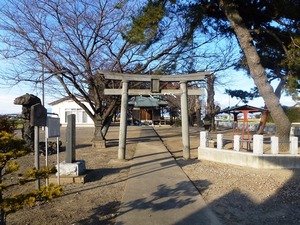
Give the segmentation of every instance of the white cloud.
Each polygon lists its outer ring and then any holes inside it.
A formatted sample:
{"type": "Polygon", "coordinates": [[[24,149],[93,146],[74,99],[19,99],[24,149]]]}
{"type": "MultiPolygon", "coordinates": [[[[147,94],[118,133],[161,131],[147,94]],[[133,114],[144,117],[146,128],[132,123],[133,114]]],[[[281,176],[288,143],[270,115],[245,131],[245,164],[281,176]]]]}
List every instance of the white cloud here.
{"type": "Polygon", "coordinates": [[[8,114],[21,113],[22,109],[22,106],[20,105],[14,105],[13,103],[15,98],[19,96],[11,95],[2,95],[4,94],[0,95],[0,114],[8,114]]]}

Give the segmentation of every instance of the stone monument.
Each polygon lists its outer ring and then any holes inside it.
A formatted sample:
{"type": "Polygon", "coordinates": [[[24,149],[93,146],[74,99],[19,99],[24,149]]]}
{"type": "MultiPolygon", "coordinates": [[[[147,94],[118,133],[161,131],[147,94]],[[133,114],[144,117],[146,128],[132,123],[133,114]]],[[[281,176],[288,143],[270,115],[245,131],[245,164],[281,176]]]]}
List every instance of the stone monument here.
{"type": "Polygon", "coordinates": [[[60,176],[60,180],[64,183],[80,182],[84,183],[85,176],[84,174],[86,170],[85,161],[83,160],[76,160],[76,154],[75,150],[76,142],[76,129],[76,124],[75,115],[71,114],[72,115],[68,115],[67,119],[68,125],[67,123],[66,136],[66,156],[65,161],[61,162],[58,166],[57,164],[58,171],[57,176],[60,176]]]}
{"type": "Polygon", "coordinates": [[[16,105],[22,105],[22,113],[25,123],[24,121],[24,125],[22,129],[22,138],[26,141],[27,145],[31,147],[33,150],[34,146],[34,126],[33,126],[30,124],[31,108],[34,105],[39,104],[37,103],[41,104],[41,100],[36,96],[31,94],[25,93],[27,94],[15,98],[14,103],[16,105]]]}

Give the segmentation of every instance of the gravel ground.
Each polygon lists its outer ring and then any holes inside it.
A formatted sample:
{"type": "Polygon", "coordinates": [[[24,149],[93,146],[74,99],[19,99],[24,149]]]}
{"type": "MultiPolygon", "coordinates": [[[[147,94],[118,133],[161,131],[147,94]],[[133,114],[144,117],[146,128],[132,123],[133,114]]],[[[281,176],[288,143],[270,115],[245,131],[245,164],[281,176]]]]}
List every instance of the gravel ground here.
{"type": "MultiPolygon", "coordinates": [[[[192,127],[190,132],[191,154],[191,160],[182,160],[181,128],[162,127],[154,127],[164,143],[187,175],[196,186],[206,202],[219,217],[224,225],[252,225],[273,224],[287,225],[300,224],[300,214],[298,210],[300,206],[300,193],[299,188],[300,170],[283,169],[269,170],[255,169],[197,160],[197,149],[199,145],[199,129],[192,127]]],[[[87,165],[87,172],[86,183],[64,184],[64,194],[50,202],[38,204],[33,207],[26,207],[14,214],[9,215],[7,224],[33,224],[114,224],[117,211],[121,201],[130,165],[130,160],[133,156],[140,133],[140,127],[128,127],[127,152],[128,163],[116,163],[118,140],[118,127],[114,126],[109,129],[107,146],[106,150],[96,150],[91,147],[91,141],[93,132],[93,128],[76,128],[77,139],[76,158],[85,160],[87,165]]],[[[21,170],[31,167],[33,163],[33,154],[19,159],[22,166],[21,170]]],[[[18,192],[35,187],[33,184],[25,186],[15,186],[11,191],[18,192]]],[[[50,164],[55,164],[57,155],[50,155],[49,160],[50,164]]],[[[60,152],[61,161],[65,157],[64,152],[60,152]]],[[[43,155],[40,162],[44,161],[43,155]]],[[[62,131],[62,141],[64,136],[62,131]]]]}
{"type": "Polygon", "coordinates": [[[300,169],[258,169],[229,165],[207,161],[200,161],[196,159],[199,142],[199,132],[197,128],[191,128],[191,150],[192,160],[182,160],[180,149],[176,142],[181,134],[180,128],[167,129],[162,127],[156,129],[168,149],[172,152],[174,157],[187,175],[197,188],[206,202],[218,216],[224,225],[267,225],[271,224],[286,225],[300,225],[300,215],[299,211],[300,205],[300,169]]]}

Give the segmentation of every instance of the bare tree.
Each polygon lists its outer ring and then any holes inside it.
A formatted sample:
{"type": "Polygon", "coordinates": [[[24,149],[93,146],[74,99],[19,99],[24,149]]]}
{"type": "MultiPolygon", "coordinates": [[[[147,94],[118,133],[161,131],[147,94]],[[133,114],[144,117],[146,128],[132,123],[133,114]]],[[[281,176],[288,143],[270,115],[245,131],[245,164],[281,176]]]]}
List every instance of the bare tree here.
{"type": "Polygon", "coordinates": [[[167,68],[180,61],[180,53],[189,51],[190,46],[188,46],[186,39],[181,37],[185,34],[183,23],[175,14],[170,13],[161,21],[153,26],[153,22],[146,24],[142,37],[137,39],[132,30],[133,18],[138,18],[143,11],[143,5],[134,1],[102,0],[104,1],[80,0],[69,1],[65,0],[8,0],[1,3],[0,16],[1,42],[1,53],[4,58],[13,60],[14,65],[12,73],[1,74],[3,78],[15,83],[27,81],[35,83],[40,82],[47,82],[49,96],[61,93],[70,97],[83,109],[94,122],[95,126],[94,141],[100,141],[105,140],[105,135],[113,115],[119,105],[119,97],[105,97],[103,91],[106,86],[118,86],[118,83],[109,83],[96,71],[101,70],[132,73],[147,73],[151,71],[158,71],[162,68],[167,68]]]}

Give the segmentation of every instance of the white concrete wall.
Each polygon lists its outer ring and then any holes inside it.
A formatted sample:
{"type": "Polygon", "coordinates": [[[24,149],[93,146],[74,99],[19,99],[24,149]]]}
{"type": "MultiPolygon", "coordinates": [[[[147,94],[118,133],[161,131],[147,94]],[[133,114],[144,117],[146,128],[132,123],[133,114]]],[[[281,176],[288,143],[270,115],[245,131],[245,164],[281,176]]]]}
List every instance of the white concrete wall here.
{"type": "Polygon", "coordinates": [[[248,167],[266,169],[294,168],[300,168],[300,156],[298,155],[285,154],[273,155],[255,155],[249,152],[240,152],[229,150],[218,149],[208,148],[204,148],[198,147],[198,160],[207,160],[222,163],[248,167]]]}

